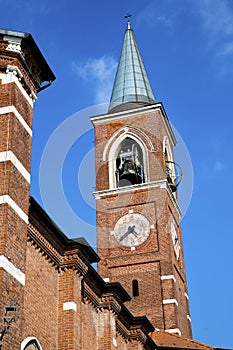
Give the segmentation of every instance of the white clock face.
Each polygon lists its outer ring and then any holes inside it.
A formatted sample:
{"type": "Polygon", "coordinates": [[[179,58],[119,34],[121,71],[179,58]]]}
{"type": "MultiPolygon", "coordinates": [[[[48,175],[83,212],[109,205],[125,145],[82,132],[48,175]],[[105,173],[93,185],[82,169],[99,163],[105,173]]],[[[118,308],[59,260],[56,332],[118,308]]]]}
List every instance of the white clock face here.
{"type": "Polygon", "coordinates": [[[173,245],[177,260],[179,259],[180,247],[179,241],[176,230],[174,223],[172,221],[171,226],[171,233],[172,237],[173,245]]]}
{"type": "Polygon", "coordinates": [[[133,247],[137,246],[141,244],[148,238],[150,231],[150,224],[147,218],[141,214],[137,213],[129,213],[120,218],[117,222],[114,229],[114,234],[117,241],[120,244],[127,247],[133,247]]]}

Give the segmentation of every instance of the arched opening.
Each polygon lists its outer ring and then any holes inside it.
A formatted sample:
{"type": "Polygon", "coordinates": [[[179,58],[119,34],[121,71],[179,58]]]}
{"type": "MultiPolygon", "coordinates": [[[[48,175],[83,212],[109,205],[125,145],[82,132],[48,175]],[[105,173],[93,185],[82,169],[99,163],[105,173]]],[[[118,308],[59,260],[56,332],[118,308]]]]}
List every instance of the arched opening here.
{"type": "MultiPolygon", "coordinates": [[[[148,151],[155,151],[152,143],[149,137],[141,130],[133,127],[125,126],[115,132],[106,144],[103,153],[103,161],[108,161],[109,179],[109,188],[112,189],[119,187],[117,182],[118,178],[117,170],[117,163],[116,159],[119,158],[118,156],[121,151],[121,147],[125,145],[127,139],[134,143],[137,149],[138,155],[136,153],[136,148],[132,153],[132,143],[131,146],[131,153],[136,155],[135,159],[139,158],[139,162],[142,166],[141,170],[143,175],[138,183],[148,183],[150,180],[149,172],[148,151]]],[[[129,186],[133,183],[128,183],[129,186]]]]}
{"type": "Polygon", "coordinates": [[[132,296],[135,297],[139,296],[139,286],[138,281],[134,279],[132,282],[132,296]]]}
{"type": "Polygon", "coordinates": [[[139,144],[133,138],[127,137],[119,144],[118,151],[116,155],[115,164],[116,187],[122,187],[129,186],[137,184],[145,183],[144,164],[143,155],[142,150],[139,144]]]}
{"type": "Polygon", "coordinates": [[[168,184],[172,192],[176,192],[178,186],[182,180],[183,173],[181,168],[178,164],[174,162],[172,151],[167,138],[165,138],[164,141],[164,153],[166,168],[166,175],[168,184]]]}
{"type": "Polygon", "coordinates": [[[34,337],[29,337],[25,339],[21,344],[21,350],[42,350],[42,346],[41,348],[39,341],[34,337]]]}

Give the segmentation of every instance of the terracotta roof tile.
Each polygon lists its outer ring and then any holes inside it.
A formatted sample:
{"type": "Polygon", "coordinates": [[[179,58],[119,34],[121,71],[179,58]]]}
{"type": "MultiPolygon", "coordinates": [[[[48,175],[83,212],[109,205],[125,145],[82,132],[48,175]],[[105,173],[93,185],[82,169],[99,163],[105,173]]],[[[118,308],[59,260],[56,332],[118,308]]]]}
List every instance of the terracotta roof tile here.
{"type": "Polygon", "coordinates": [[[171,347],[183,349],[191,349],[208,350],[212,350],[216,349],[215,347],[204,344],[194,340],[192,340],[176,334],[172,334],[164,331],[154,331],[150,336],[156,344],[157,346],[162,347],[171,347]]]}

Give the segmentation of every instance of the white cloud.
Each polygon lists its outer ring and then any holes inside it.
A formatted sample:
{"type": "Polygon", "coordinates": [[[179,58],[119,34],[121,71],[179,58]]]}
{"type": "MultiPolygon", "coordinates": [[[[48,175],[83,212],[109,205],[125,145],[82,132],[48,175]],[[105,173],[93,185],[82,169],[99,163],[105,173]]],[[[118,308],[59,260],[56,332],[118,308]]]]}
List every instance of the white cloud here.
{"type": "Polygon", "coordinates": [[[170,0],[164,0],[164,2],[162,3],[158,3],[153,1],[146,6],[137,16],[137,21],[141,24],[145,24],[151,27],[155,26],[156,25],[162,25],[170,30],[172,30],[176,20],[177,15],[177,11],[173,11],[173,2],[170,0]]]}
{"type": "Polygon", "coordinates": [[[221,54],[224,55],[233,54],[233,41],[231,42],[230,42],[226,44],[225,45],[224,49],[221,54]]]}
{"type": "Polygon", "coordinates": [[[201,17],[203,26],[205,30],[209,45],[217,50],[219,55],[233,55],[233,13],[232,0],[198,0],[196,4],[198,5],[198,10],[201,17]]]}
{"type": "Polygon", "coordinates": [[[221,172],[224,168],[224,166],[222,162],[220,161],[216,161],[214,166],[214,170],[217,172],[221,172]]]}
{"type": "Polygon", "coordinates": [[[93,88],[95,103],[99,104],[109,102],[115,74],[117,65],[116,59],[110,56],[104,56],[100,58],[90,58],[85,62],[73,62],[73,67],[78,76],[84,80],[88,84],[90,83],[92,90],[93,88]]]}
{"type": "Polygon", "coordinates": [[[207,30],[215,36],[224,36],[233,34],[233,13],[232,8],[228,0],[199,0],[198,4],[199,4],[200,13],[203,19],[203,23],[207,30]]]}

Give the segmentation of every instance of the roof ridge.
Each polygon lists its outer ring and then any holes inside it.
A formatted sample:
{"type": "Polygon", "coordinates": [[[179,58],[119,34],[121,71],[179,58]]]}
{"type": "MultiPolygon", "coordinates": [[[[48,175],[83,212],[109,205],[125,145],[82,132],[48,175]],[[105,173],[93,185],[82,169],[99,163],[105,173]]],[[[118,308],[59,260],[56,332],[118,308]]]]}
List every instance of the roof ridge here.
{"type": "MultiPolygon", "coordinates": [[[[206,344],[201,342],[194,339],[191,339],[178,334],[171,333],[167,331],[162,330],[158,330],[153,332],[152,333],[152,334],[159,333],[163,333],[164,335],[179,339],[179,340],[183,340],[182,339],[188,342],[198,345],[203,346],[207,349],[211,349],[212,350],[217,349],[216,347],[209,345],[206,344]]],[[[164,345],[166,345],[165,343],[164,345]]],[[[156,340],[155,341],[156,343],[156,340]]]]}

